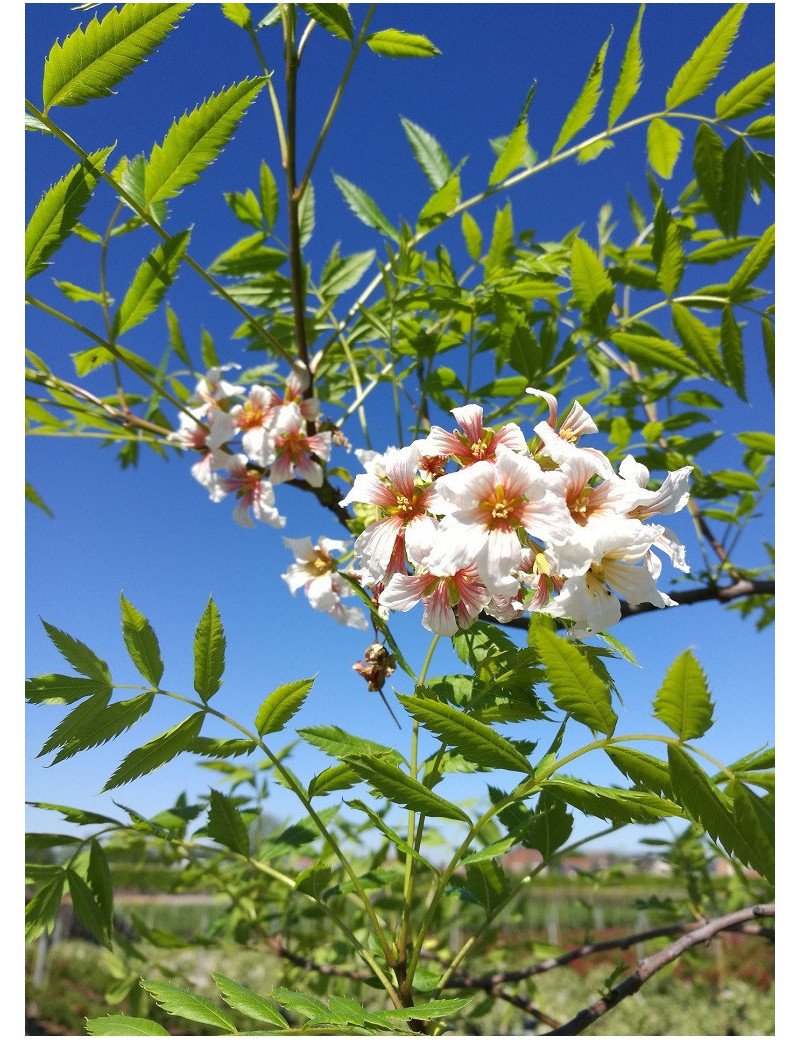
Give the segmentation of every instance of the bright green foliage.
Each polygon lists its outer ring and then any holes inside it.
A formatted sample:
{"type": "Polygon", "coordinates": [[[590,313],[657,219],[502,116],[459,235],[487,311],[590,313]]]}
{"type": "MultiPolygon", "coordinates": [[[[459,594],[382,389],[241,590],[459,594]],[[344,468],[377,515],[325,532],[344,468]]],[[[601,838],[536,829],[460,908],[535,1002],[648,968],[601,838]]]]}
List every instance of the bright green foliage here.
{"type": "Polygon", "coordinates": [[[402,116],[401,121],[402,126],[416,159],[433,189],[437,191],[443,187],[451,177],[452,172],[452,166],[444,150],[434,136],[420,126],[402,116]]]}
{"type": "Polygon", "coordinates": [[[101,1018],[87,1019],[86,1024],[88,1034],[98,1036],[122,1036],[126,1037],[147,1036],[170,1036],[169,1031],[159,1024],[146,1019],[123,1015],[109,1015],[101,1018]]]}
{"type": "Polygon", "coordinates": [[[398,234],[373,200],[361,189],[344,178],[334,174],[334,180],[349,207],[356,217],[368,226],[380,231],[389,238],[398,239],[398,234]]]}
{"type": "Polygon", "coordinates": [[[160,200],[175,197],[188,185],[196,181],[203,170],[214,160],[233,135],[243,115],[264,85],[264,78],[245,80],[211,97],[188,114],[175,121],[161,144],[154,146],[145,169],[145,204],[150,205],[160,200]]]}
{"type": "Polygon", "coordinates": [[[26,279],[45,270],[49,265],[48,258],[58,250],[75,226],[91,197],[105,162],[114,146],[91,154],[88,159],[76,166],[61,180],[49,189],[38,205],[30,220],[25,232],[25,275],[26,279]]]}
{"type": "Polygon", "coordinates": [[[115,87],[159,45],[192,4],[149,4],[133,3],[124,5],[118,12],[114,7],[99,23],[95,16],[85,30],[79,28],[65,39],[64,44],[55,43],[45,63],[43,85],[45,111],[56,105],[83,105],[91,99],[109,96],[115,87]]]}
{"type": "Polygon", "coordinates": [[[661,177],[668,180],[672,177],[673,171],[681,150],[683,139],[680,129],[667,121],[656,117],[648,124],[647,143],[648,161],[653,170],[661,177]]]}
{"type": "Polygon", "coordinates": [[[722,17],[708,35],[695,50],[690,58],[680,69],[666,95],[666,107],[673,110],[703,93],[718,74],[729,52],[738,32],[739,26],[747,6],[746,4],[734,4],[722,17]]]}
{"type": "Polygon", "coordinates": [[[230,1007],[252,1019],[285,1029],[288,1024],[276,1006],[268,999],[256,994],[224,975],[214,971],[212,976],[223,998],[230,1007]]]}
{"type": "Polygon", "coordinates": [[[530,150],[528,139],[528,126],[527,119],[522,119],[517,124],[512,132],[508,137],[489,176],[489,185],[494,185],[502,181],[520,167],[525,166],[530,150]]]}
{"type": "Polygon", "coordinates": [[[579,649],[562,638],[544,629],[539,629],[533,638],[542,663],[546,668],[547,681],[557,706],[593,731],[612,736],[617,722],[617,717],[611,707],[610,691],[592,669],[579,649]]]}
{"type": "Polygon", "coordinates": [[[575,237],[572,248],[572,289],[577,305],[583,313],[591,330],[598,333],[603,331],[614,301],[615,292],[613,284],[600,259],[591,247],[581,239],[575,237]]]}
{"type": "Polygon", "coordinates": [[[81,641],[56,628],[43,620],[42,623],[49,637],[59,651],[72,667],[81,674],[106,686],[110,686],[111,682],[110,674],[106,662],[102,660],[81,641]]]}
{"type": "Polygon", "coordinates": [[[249,855],[249,842],[246,825],[233,799],[212,788],[209,793],[210,799],[207,832],[210,837],[234,852],[245,856],[249,855]]]}
{"type": "MultiPolygon", "coordinates": [[[[775,95],[775,65],[771,64],[749,75],[727,93],[720,95],[716,100],[715,113],[718,118],[726,120],[735,119],[759,110],[775,95]]],[[[750,127],[747,132],[752,132],[750,127]]]]}
{"type": "Polygon", "coordinates": [[[352,42],[353,36],[353,24],[346,4],[336,3],[326,3],[320,4],[306,3],[300,5],[307,14],[335,37],[352,42]]]}
{"type": "Polygon", "coordinates": [[[222,3],[221,6],[222,11],[226,18],[243,29],[248,29],[252,27],[252,16],[250,10],[246,4],[240,3],[222,3]]]}
{"type": "Polygon", "coordinates": [[[200,732],[204,716],[202,712],[198,712],[162,733],[143,746],[129,753],[104,786],[102,790],[110,790],[151,772],[173,759],[179,754],[189,749],[200,732]]]}
{"type": "Polygon", "coordinates": [[[380,759],[370,759],[363,755],[352,755],[347,757],[347,763],[359,777],[367,782],[386,798],[415,812],[419,812],[427,816],[469,822],[469,817],[461,808],[443,799],[387,761],[380,759]]]}
{"type": "Polygon", "coordinates": [[[161,1007],[173,1014],[191,1021],[212,1026],[220,1030],[219,1036],[236,1032],[236,1025],[227,1013],[205,998],[186,991],[166,982],[142,980],[141,984],[161,1007]]]}
{"type": "Polygon", "coordinates": [[[606,55],[611,36],[609,35],[595,58],[587,78],[573,107],[566,119],[558,135],[552,150],[553,156],[557,153],[584,128],[594,115],[601,95],[602,81],[606,55]]]}
{"type": "Polygon", "coordinates": [[[699,738],[709,729],[713,721],[712,717],[713,707],[705,675],[691,651],[687,650],[676,659],[670,667],[654,701],[654,714],[660,721],[664,722],[681,741],[699,738]]]}
{"type": "Polygon", "coordinates": [[[643,3],[639,7],[638,14],[627,43],[619,75],[609,108],[608,127],[611,128],[619,119],[639,90],[643,66],[640,38],[640,30],[645,7],[643,3]]]}
{"type": "Polygon", "coordinates": [[[256,717],[256,730],[262,735],[279,732],[283,729],[288,721],[300,710],[314,683],[314,679],[305,679],[285,684],[279,687],[270,694],[261,705],[256,717]]]}
{"type": "Polygon", "coordinates": [[[115,316],[114,327],[116,335],[121,335],[147,318],[158,306],[173,281],[183,256],[188,246],[191,231],[187,230],[169,238],[155,249],[145,260],[139,268],[115,316]]]}
{"type": "Polygon", "coordinates": [[[401,58],[431,57],[441,53],[426,37],[418,34],[408,33],[393,29],[386,29],[368,35],[365,41],[368,47],[375,53],[386,57],[401,58]]]}

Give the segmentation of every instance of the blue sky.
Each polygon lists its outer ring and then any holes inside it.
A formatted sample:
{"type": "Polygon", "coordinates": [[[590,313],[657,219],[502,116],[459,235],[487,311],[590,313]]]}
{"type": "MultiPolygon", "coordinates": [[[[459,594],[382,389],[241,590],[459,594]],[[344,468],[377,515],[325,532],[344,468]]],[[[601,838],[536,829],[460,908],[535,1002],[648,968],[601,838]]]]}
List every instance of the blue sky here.
{"type": "MultiPolygon", "coordinates": [[[[380,700],[351,669],[369,640],[361,631],[341,628],[290,593],[280,577],[292,559],[280,536],[341,535],[311,499],[290,488],[279,489],[279,509],[289,517],[285,531],[237,528],[228,503],[213,505],[189,473],[190,460],[173,455],[167,463],[146,451],[137,470],[120,470],[114,452],[87,440],[28,438],[26,475],[55,516],[26,505],[25,675],[68,670],[42,629],[40,618],[84,641],[108,662],[116,682],[140,683],[124,652],[119,617],[121,593],[149,618],[161,642],[167,689],[191,694],[193,632],[210,594],[221,611],[228,642],[226,679],[215,706],[249,722],[265,696],[281,683],[317,675],[315,687],[295,722],[300,726],[331,724],[405,749],[411,724],[400,735],[380,700]]],[[[430,192],[401,129],[401,115],[424,127],[438,139],[454,163],[469,155],[463,176],[465,195],[481,189],[494,158],[488,139],[509,133],[534,78],[538,85],[530,117],[532,146],[547,154],[603,40],[614,29],[607,60],[606,103],[637,11],[637,4],[379,4],[372,26],[423,33],[441,49],[438,58],[403,62],[363,55],[314,174],[317,225],[308,253],[317,270],[337,240],[343,254],[380,246],[376,236],[352,216],[332,182],[334,171],[373,195],[390,220],[413,219],[430,192]]],[[[672,661],[690,645],[707,673],[719,720],[702,743],[724,762],[774,741],[774,635],[707,603],[633,618],[615,632],[633,651],[642,667],[621,663],[614,671],[623,701],[618,732],[651,732],[650,703],[672,661]]],[[[118,141],[114,157],[148,152],[180,115],[219,89],[258,72],[247,38],[211,4],[198,4],[150,60],[121,84],[115,97],[54,113],[57,120],[88,151],[118,141]]],[[[165,808],[181,789],[195,796],[220,779],[181,760],[129,786],[99,797],[97,793],[127,751],[184,717],[176,705],[165,703],[121,740],[51,768],[35,756],[56,720],[56,709],[28,708],[25,747],[26,797],[116,813],[111,797],[147,815],[165,808]]],[[[643,128],[619,139],[616,147],[585,167],[565,163],[509,191],[516,226],[555,239],[582,223],[591,242],[599,207],[609,201],[622,228],[630,228],[626,192],[646,201],[643,128]]],[[[242,234],[222,195],[256,186],[262,157],[278,176],[280,165],[265,91],[220,159],[170,205],[173,230],[195,223],[190,252],[207,263],[242,234]]],[[[629,114],[657,109],[678,68],[726,9],[721,4],[655,4],[647,7],[642,25],[643,87],[629,114]]],[[[231,334],[240,322],[186,269],[168,296],[193,357],[204,329],[212,333],[221,359],[252,364],[231,334]]],[[[41,67],[51,45],[93,15],[73,12],[68,4],[26,4],[26,97],[41,102],[41,67]]],[[[300,125],[317,131],[346,55],[346,47],[317,33],[301,72],[300,125]]],[[[741,36],[705,105],[752,71],[774,60],[774,6],[754,3],[745,14],[741,36]]],[[[736,431],[773,428],[774,408],[757,339],[748,342],[748,373],[754,388],[749,405],[727,399],[726,432],[713,464],[726,465],[736,431]]],[[[40,194],[74,163],[64,147],[40,134],[26,139],[26,215],[40,194]]],[[[37,314],[28,314],[27,344],[69,379],[69,354],[85,346],[78,336],[37,314]]],[[[88,246],[70,241],[55,258],[53,276],[97,287],[88,246]]],[[[429,642],[416,613],[396,618],[395,634],[410,663],[421,667],[429,642]]],[[[161,311],[132,333],[127,346],[157,361],[167,340],[161,311]]],[[[145,232],[122,242],[112,270],[119,287],[152,245],[145,232]]],[[[768,503],[761,526],[742,547],[742,560],[762,564],[761,540],[773,541],[773,503],[768,503]]],[[[298,745],[290,765],[305,780],[331,762],[298,745]]],[[[582,763],[578,775],[602,783],[618,783],[619,775],[599,757],[582,763]]],[[[34,294],[60,308],[63,299],[45,272],[30,283],[34,294]]],[[[281,817],[299,813],[286,792],[273,785],[267,809],[281,817]]],[[[444,794],[479,797],[484,783],[456,776],[444,794]]],[[[503,195],[472,211],[486,235],[503,195]]],[[[107,192],[84,220],[101,230],[111,208],[107,192]]],[[[701,563],[689,524],[680,516],[672,526],[687,539],[690,563],[701,563]]],[[[56,815],[30,811],[32,829],[62,830],[56,815]]],[[[279,38],[275,30],[261,39],[269,63],[279,65],[279,38]]],[[[689,143],[672,184],[681,189],[690,175],[689,143]]],[[[441,675],[453,667],[452,656],[440,647],[431,672],[441,675]]],[[[457,226],[440,233],[456,257],[461,246],[457,226]]],[[[393,678],[397,692],[409,693],[408,682],[399,671],[393,678]]],[[[770,221],[767,197],[756,222],[760,228],[770,221]]],[[[351,6],[357,24],[367,7],[351,6]]],[[[268,5],[250,6],[261,17],[268,5]]],[[[626,848],[627,834],[613,840],[626,848]]]]}

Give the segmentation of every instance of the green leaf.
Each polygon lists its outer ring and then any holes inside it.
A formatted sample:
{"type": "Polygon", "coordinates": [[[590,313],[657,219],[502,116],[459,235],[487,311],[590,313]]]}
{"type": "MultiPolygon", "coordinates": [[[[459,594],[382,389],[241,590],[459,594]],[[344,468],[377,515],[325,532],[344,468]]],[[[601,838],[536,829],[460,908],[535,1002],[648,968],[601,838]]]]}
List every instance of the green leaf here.
{"type": "Polygon", "coordinates": [[[53,518],[54,515],[47,505],[41,498],[33,486],[26,480],[25,485],[25,499],[35,505],[50,517],[53,518]]]}
{"type": "Polygon", "coordinates": [[[299,711],[312,687],[314,682],[314,678],[294,681],[279,687],[270,694],[264,701],[258,711],[255,722],[258,733],[262,735],[281,731],[289,720],[299,711]]]}
{"type": "Polygon", "coordinates": [[[775,435],[765,432],[743,432],[736,434],[737,439],[747,447],[755,450],[762,454],[769,455],[775,455],[775,435]]]}
{"type": "Polygon", "coordinates": [[[333,875],[332,867],[315,864],[299,873],[296,878],[295,890],[309,895],[318,900],[322,899],[326,892],[330,888],[333,875]]]}
{"type": "Polygon", "coordinates": [[[504,207],[496,211],[491,242],[484,261],[484,271],[487,279],[496,272],[502,272],[510,265],[514,247],[514,228],[510,202],[504,207]]]}
{"type": "Polygon", "coordinates": [[[609,688],[594,672],[579,649],[551,631],[541,628],[533,636],[534,644],[546,671],[546,679],[558,707],[595,732],[612,735],[618,718],[611,707],[611,696],[609,688]]]}
{"type": "Polygon", "coordinates": [[[723,158],[721,196],[725,223],[720,227],[728,237],[735,237],[738,233],[741,216],[748,185],[748,151],[742,139],[737,137],[726,150],[723,158]]]}
{"type": "Polygon", "coordinates": [[[591,119],[595,112],[601,94],[602,80],[606,54],[611,37],[610,33],[593,62],[588,76],[575,103],[559,133],[551,154],[555,154],[571,140],[591,119]]]}
{"type": "Polygon", "coordinates": [[[105,163],[114,146],[90,154],[89,159],[73,167],[68,174],[49,189],[34,210],[25,232],[25,279],[29,278],[45,270],[49,265],[48,258],[59,249],[76,225],[91,197],[105,163]]]}
{"type": "Polygon", "coordinates": [[[266,227],[269,231],[274,225],[277,218],[279,206],[279,198],[275,178],[267,164],[262,161],[259,178],[259,185],[260,203],[266,227]]]}
{"type": "Polygon", "coordinates": [[[590,816],[608,820],[613,823],[624,824],[632,822],[645,823],[654,823],[666,817],[682,815],[681,808],[677,804],[646,791],[609,788],[572,779],[558,778],[542,782],[543,789],[559,797],[578,810],[590,816]]]}
{"type": "Polygon", "coordinates": [[[41,753],[60,747],[58,754],[54,758],[52,764],[71,758],[77,753],[110,741],[132,726],[151,709],[154,695],[149,692],[127,700],[106,705],[107,697],[103,696],[95,703],[90,699],[71,712],[55,729],[41,753]]]}
{"type": "Polygon", "coordinates": [[[706,677],[697,660],[689,649],[676,658],[668,670],[654,700],[654,715],[672,730],[681,741],[698,738],[704,734],[713,723],[712,714],[714,705],[711,700],[706,677]]]}
{"type": "Polygon", "coordinates": [[[433,194],[420,211],[417,220],[420,227],[435,225],[445,219],[461,201],[461,186],[459,174],[455,174],[445,185],[433,194]]]}
{"type": "Polygon", "coordinates": [[[775,816],[766,799],[758,797],[744,784],[736,780],[728,787],[728,793],[733,797],[733,815],[738,834],[744,839],[741,850],[737,847],[737,854],[773,884],[775,880],[775,816]]]}
{"type": "Polygon", "coordinates": [[[121,594],[122,627],[125,644],[132,661],[140,672],[153,687],[157,687],[163,674],[164,667],[157,638],[149,622],[125,597],[121,594]]]}
{"type": "Polygon", "coordinates": [[[97,824],[111,824],[119,827],[118,821],[110,817],[78,808],[51,803],[39,802],[29,802],[32,806],[42,809],[59,812],[66,821],[80,825],[97,824]]]}
{"type": "Polygon", "coordinates": [[[239,27],[246,29],[252,28],[252,18],[250,10],[246,4],[240,3],[222,3],[221,8],[225,17],[239,27]]]}
{"type": "Polygon", "coordinates": [[[450,819],[469,823],[470,819],[462,809],[435,794],[422,784],[404,773],[398,768],[383,760],[370,758],[365,755],[352,755],[347,757],[346,762],[362,780],[366,781],[385,797],[409,810],[433,817],[450,819]]]}
{"type": "Polygon", "coordinates": [[[768,266],[774,256],[775,248],[775,225],[771,224],[762,234],[756,245],[752,248],[728,283],[730,297],[735,303],[741,290],[752,283],[768,266]]]}
{"type": "Polygon", "coordinates": [[[451,746],[470,762],[488,767],[532,774],[533,770],[528,760],[513,744],[490,727],[450,705],[418,696],[397,695],[397,699],[424,728],[435,734],[446,744],[451,746]]]}
{"type": "Polygon", "coordinates": [[[242,222],[260,231],[263,227],[264,219],[258,199],[252,189],[247,189],[246,193],[228,192],[224,194],[225,199],[235,216],[242,222]]]}
{"type": "Polygon", "coordinates": [[[716,100],[715,113],[718,119],[729,120],[757,111],[773,97],[775,92],[775,64],[771,63],[747,76],[728,92],[720,95],[716,100]]]}
{"type": "Polygon", "coordinates": [[[265,238],[263,231],[241,239],[214,259],[209,266],[209,272],[216,275],[224,275],[238,277],[245,277],[270,273],[282,265],[287,260],[287,254],[282,250],[263,246],[265,238]]]}
{"type": "Polygon", "coordinates": [[[516,170],[525,165],[530,149],[528,141],[528,126],[527,119],[522,119],[517,124],[507,139],[503,148],[495,163],[488,180],[489,186],[500,183],[516,170]]]}
{"type": "Polygon", "coordinates": [[[427,131],[420,126],[401,116],[402,126],[416,159],[432,187],[438,191],[451,178],[452,168],[450,161],[438,141],[427,131]]]}
{"type": "Polygon", "coordinates": [[[266,998],[254,993],[221,973],[212,971],[211,975],[219,989],[221,995],[225,1001],[231,1008],[252,1019],[274,1025],[281,1029],[288,1029],[288,1023],[274,1004],[266,998]]]}
{"type": "Polygon", "coordinates": [[[410,1008],[390,1009],[377,1013],[376,1017],[407,1020],[415,1018],[426,1020],[450,1016],[459,1012],[474,998],[472,996],[465,998],[459,998],[435,1000],[420,1004],[410,1008]]]}
{"type": "Polygon", "coordinates": [[[481,860],[466,863],[466,888],[484,908],[488,914],[500,907],[505,901],[510,890],[510,883],[499,864],[492,860],[481,860]]]}
{"type": "Polygon", "coordinates": [[[635,784],[668,799],[674,799],[667,763],[642,752],[622,747],[606,747],[605,752],[617,768],[635,784]]]}
{"type": "Polygon", "coordinates": [[[205,998],[183,990],[167,982],[141,980],[141,986],[152,996],[156,1003],[170,1014],[208,1025],[220,1030],[220,1035],[237,1032],[236,1025],[227,1013],[205,998]]]}
{"type": "Polygon", "coordinates": [[[211,788],[209,806],[207,832],[208,836],[222,845],[243,856],[248,856],[250,850],[248,834],[246,824],[233,799],[211,788]]]}
{"type": "Polygon", "coordinates": [[[308,786],[309,797],[319,797],[338,790],[347,790],[360,781],[350,767],[343,763],[338,765],[330,767],[313,777],[308,786]]]}
{"type": "Polygon", "coordinates": [[[60,909],[64,885],[66,881],[66,874],[59,872],[59,875],[39,888],[27,903],[25,907],[25,943],[35,940],[47,928],[52,926],[60,909]]]}
{"type": "Polygon", "coordinates": [[[398,232],[389,222],[372,198],[354,184],[337,174],[333,174],[335,182],[350,209],[358,219],[368,226],[381,232],[389,238],[397,241],[399,237],[398,232]]]}
{"type": "Polygon", "coordinates": [[[737,35],[740,23],[748,4],[740,3],[732,6],[722,17],[703,41],[697,47],[690,58],[678,72],[666,95],[666,108],[673,109],[702,94],[716,77],[723,65],[737,35]]]}
{"type": "Polygon", "coordinates": [[[767,367],[770,382],[774,391],[775,385],[775,334],[773,324],[768,316],[763,316],[761,322],[762,336],[767,367]]]}
{"type": "Polygon", "coordinates": [[[85,881],[73,870],[67,869],[66,873],[72,905],[78,918],[81,922],[101,945],[111,948],[107,916],[102,911],[85,881]]]}
{"type": "Polygon", "coordinates": [[[219,611],[210,597],[208,603],[197,625],[194,642],[194,689],[205,703],[220,689],[225,666],[225,656],[226,640],[219,611]]]}
{"type": "Polygon", "coordinates": [[[688,308],[681,304],[673,303],[671,309],[673,324],[686,352],[697,364],[701,370],[707,373],[720,382],[726,382],[725,372],[720,359],[718,347],[719,343],[719,335],[694,316],[688,308]]]}
{"type": "Polygon", "coordinates": [[[305,246],[312,236],[315,225],[315,197],[312,183],[309,181],[303,194],[300,199],[298,206],[298,222],[300,242],[301,246],[305,246]]]}
{"type": "Polygon", "coordinates": [[[640,4],[638,14],[627,43],[618,79],[610,105],[608,123],[609,129],[615,124],[625,110],[640,88],[643,65],[640,41],[640,30],[645,4],[640,4]]]}
{"type": "Polygon", "coordinates": [[[135,4],[125,4],[118,12],[115,7],[99,22],[94,18],[85,31],[81,27],[66,37],[63,44],[55,42],[44,65],[43,92],[45,112],[57,105],[81,105],[94,98],[110,96],[116,86],[162,42],[191,4],[135,4]]]}
{"type": "Polygon", "coordinates": [[[42,620],[42,624],[51,640],[62,655],[74,669],[83,675],[105,686],[111,687],[112,682],[107,663],[101,659],[83,643],[42,620]]]}
{"type": "Polygon", "coordinates": [[[171,1034],[160,1024],[147,1019],[123,1015],[108,1015],[98,1018],[86,1018],[86,1026],[88,1035],[133,1037],[140,1036],[170,1036],[171,1034]]]}
{"type": "Polygon", "coordinates": [[[576,161],[580,164],[584,164],[595,159],[605,151],[614,147],[614,141],[607,139],[601,139],[590,143],[580,149],[576,157],[576,161]]]}
{"type": "Polygon", "coordinates": [[[543,859],[547,860],[568,841],[573,829],[574,818],[566,809],[565,803],[562,799],[554,797],[551,792],[544,790],[540,794],[535,811],[529,814],[522,824],[521,830],[522,840],[525,847],[535,849],[541,852],[543,859]]]}
{"type": "Polygon", "coordinates": [[[406,856],[410,856],[435,873],[439,873],[430,862],[410,845],[391,828],[385,822],[376,812],[359,799],[346,801],[347,805],[366,814],[376,828],[384,834],[395,846],[401,852],[406,856]]]}
{"type": "Polygon", "coordinates": [[[610,338],[630,359],[643,366],[671,371],[686,375],[698,375],[698,369],[693,360],[674,344],[657,336],[620,332],[614,331],[610,338]]]}
{"type": "Polygon", "coordinates": [[[482,247],[482,234],[477,224],[472,216],[466,210],[462,215],[462,232],[464,236],[467,251],[472,260],[479,261],[482,247]]]}
{"type": "Polygon", "coordinates": [[[657,270],[658,285],[667,296],[672,296],[678,288],[684,273],[685,261],[679,233],[674,220],[662,197],[659,201],[655,215],[652,248],[652,258],[657,270]]]}
{"type": "Polygon", "coordinates": [[[727,375],[727,382],[743,401],[747,401],[745,381],[745,366],[742,336],[740,327],[734,316],[732,308],[727,305],[723,309],[721,328],[722,361],[727,375]]]}
{"type": "Polygon", "coordinates": [[[111,693],[112,688],[110,683],[95,679],[57,674],[48,674],[26,679],[26,699],[29,703],[68,704],[97,693],[111,693]]]}
{"type": "Polygon", "coordinates": [[[343,257],[339,257],[337,253],[329,258],[321,275],[319,291],[321,296],[336,297],[354,287],[369,268],[375,259],[376,254],[374,250],[370,250],[343,257]]]}
{"type": "Polygon", "coordinates": [[[705,772],[683,748],[670,744],[668,748],[669,768],[675,799],[689,815],[703,826],[712,840],[719,842],[726,851],[732,854],[739,843],[730,808],[727,802],[705,772]]]}
{"type": "Polygon", "coordinates": [[[187,229],[169,238],[158,245],[155,249],[141,264],[118,310],[114,316],[114,327],[116,335],[121,335],[142,322],[156,309],[173,281],[178,268],[188,246],[191,231],[187,229]]]}
{"type": "Polygon", "coordinates": [[[722,195],[724,174],[723,169],[725,158],[725,147],[719,134],[704,122],[698,129],[695,138],[693,164],[698,187],[712,215],[719,225],[724,231],[725,219],[725,209],[722,195]]]}
{"type": "Polygon", "coordinates": [[[353,23],[345,3],[325,3],[321,4],[307,3],[301,3],[299,6],[315,21],[335,37],[352,42],[353,36],[353,23]]]}
{"type": "Polygon", "coordinates": [[[228,143],[246,110],[267,81],[264,77],[242,81],[216,95],[173,123],[161,145],[154,145],[145,170],[145,201],[148,206],[157,200],[175,197],[187,185],[196,181],[203,170],[214,161],[223,147],[228,143]]]}
{"type": "Polygon", "coordinates": [[[614,286],[600,259],[591,247],[581,239],[577,237],[573,240],[571,262],[571,284],[576,303],[585,316],[592,331],[599,332],[603,330],[614,301],[615,293],[614,286]]]}
{"type": "Polygon", "coordinates": [[[143,746],[129,753],[101,790],[105,792],[151,772],[170,761],[189,748],[200,732],[204,718],[204,712],[197,712],[178,724],[165,731],[143,746]]]}
{"type": "Polygon", "coordinates": [[[676,127],[660,118],[655,118],[649,124],[647,134],[647,147],[648,161],[653,170],[661,177],[665,179],[670,179],[681,150],[683,138],[681,131],[676,127]]]}
{"type": "Polygon", "coordinates": [[[401,762],[403,757],[396,750],[367,739],[355,736],[336,726],[321,726],[298,729],[297,733],[302,739],[335,758],[345,760],[352,755],[360,755],[379,758],[384,757],[390,761],[401,762]]]}
{"type": "Polygon", "coordinates": [[[762,139],[774,139],[775,135],[775,116],[769,115],[760,118],[750,123],[744,132],[746,136],[762,139]]]}
{"type": "Polygon", "coordinates": [[[374,53],[391,58],[411,58],[437,56],[441,53],[427,38],[421,35],[408,33],[391,28],[370,34],[365,39],[366,44],[374,53]]]}

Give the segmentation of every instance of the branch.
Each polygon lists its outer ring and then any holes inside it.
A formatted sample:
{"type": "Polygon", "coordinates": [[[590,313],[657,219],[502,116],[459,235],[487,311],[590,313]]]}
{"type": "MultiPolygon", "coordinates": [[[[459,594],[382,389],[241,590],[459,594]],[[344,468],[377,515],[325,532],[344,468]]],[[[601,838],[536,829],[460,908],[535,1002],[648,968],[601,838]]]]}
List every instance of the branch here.
{"type": "Polygon", "coordinates": [[[576,1035],[582,1032],[624,999],[638,992],[647,980],[668,964],[675,960],[693,946],[707,942],[717,934],[755,918],[775,916],[775,904],[749,907],[721,917],[697,928],[655,954],[640,961],[636,971],[594,1004],[582,1010],[571,1020],[545,1035],[576,1035]]]}

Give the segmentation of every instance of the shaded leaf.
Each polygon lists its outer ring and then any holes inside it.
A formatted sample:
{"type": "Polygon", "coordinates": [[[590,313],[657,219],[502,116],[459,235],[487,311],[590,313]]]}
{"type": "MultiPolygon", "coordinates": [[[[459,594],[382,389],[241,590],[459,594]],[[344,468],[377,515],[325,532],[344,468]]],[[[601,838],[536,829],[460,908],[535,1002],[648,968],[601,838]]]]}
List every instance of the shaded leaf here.
{"type": "Polygon", "coordinates": [[[744,350],[741,329],[734,316],[732,308],[726,305],[723,310],[720,334],[721,334],[722,358],[728,383],[742,400],[746,401],[745,371],[744,350]]]}
{"type": "Polygon", "coordinates": [[[676,345],[657,336],[614,331],[610,338],[630,359],[643,366],[650,368],[658,368],[686,375],[698,375],[698,369],[695,363],[676,345]]]}
{"type": "Polygon", "coordinates": [[[719,353],[719,333],[709,328],[687,308],[683,304],[672,303],[671,308],[673,323],[684,348],[692,359],[698,364],[699,368],[724,384],[726,379],[719,353]]]}
{"type": "Polygon", "coordinates": [[[25,908],[25,941],[30,942],[37,938],[47,928],[52,926],[60,909],[64,885],[66,881],[66,876],[63,872],[59,872],[58,876],[40,887],[27,902],[25,908]]]}
{"type": "Polygon", "coordinates": [[[243,856],[249,856],[249,840],[246,824],[233,799],[212,788],[210,792],[207,832],[208,836],[222,845],[243,856]]]}
{"type": "Polygon", "coordinates": [[[106,662],[102,660],[82,642],[42,620],[42,624],[51,640],[62,655],[74,669],[83,675],[100,683],[104,686],[111,686],[111,677],[106,662]]]}
{"type": "Polygon", "coordinates": [[[528,760],[513,744],[490,727],[478,721],[456,708],[438,701],[417,696],[398,695],[397,699],[424,728],[437,735],[444,743],[453,747],[467,760],[483,766],[531,774],[533,770],[528,760]]]}
{"type": "Polygon", "coordinates": [[[635,784],[668,799],[674,799],[667,763],[645,753],[624,747],[606,747],[605,752],[617,768],[635,784]]]}
{"type": "Polygon", "coordinates": [[[73,907],[78,918],[81,922],[100,944],[110,948],[109,923],[106,915],[102,911],[85,881],[73,870],[67,869],[66,873],[70,896],[73,907]]]}
{"type": "Polygon", "coordinates": [[[445,818],[469,823],[470,819],[462,809],[435,794],[422,784],[404,773],[400,769],[381,759],[373,759],[363,755],[350,755],[346,760],[356,774],[376,789],[380,794],[394,802],[412,811],[438,818],[445,818]]]}
{"type": "Polygon", "coordinates": [[[48,674],[26,679],[26,700],[31,703],[69,704],[86,697],[99,693],[106,693],[110,695],[112,688],[109,682],[91,678],[53,674],[48,674]]]}
{"type": "Polygon", "coordinates": [[[575,808],[589,816],[608,820],[613,823],[622,824],[633,822],[654,823],[665,817],[682,815],[680,806],[647,791],[633,790],[623,790],[591,784],[572,779],[555,778],[542,782],[543,789],[563,799],[575,808]]]}
{"type": "Polygon", "coordinates": [[[658,285],[667,296],[673,295],[680,285],[685,266],[685,260],[679,233],[674,220],[662,197],[657,205],[654,221],[652,257],[657,270],[658,285]]]}
{"type": "Polygon", "coordinates": [[[225,655],[226,641],[219,610],[211,597],[196,628],[194,644],[194,689],[205,702],[220,689],[225,666],[225,655]]]}
{"type": "Polygon", "coordinates": [[[165,731],[143,746],[129,753],[101,790],[105,792],[151,772],[170,761],[182,752],[191,747],[193,741],[199,734],[204,718],[204,712],[198,712],[165,731]]]}

